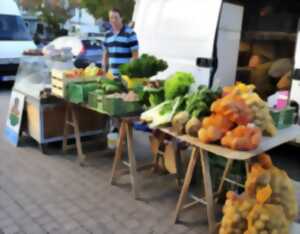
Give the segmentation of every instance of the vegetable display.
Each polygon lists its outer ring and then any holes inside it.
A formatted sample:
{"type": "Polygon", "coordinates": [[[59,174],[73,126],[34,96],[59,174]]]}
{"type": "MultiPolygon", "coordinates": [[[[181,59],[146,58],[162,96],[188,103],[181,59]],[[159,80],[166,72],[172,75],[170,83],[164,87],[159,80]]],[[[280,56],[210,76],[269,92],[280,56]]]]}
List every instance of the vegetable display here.
{"type": "Polygon", "coordinates": [[[205,86],[201,86],[194,92],[188,94],[184,96],[185,100],[184,107],[183,109],[186,111],[181,112],[174,116],[172,123],[173,130],[178,134],[182,134],[186,133],[192,136],[197,136],[197,133],[200,128],[202,124],[200,119],[210,114],[210,107],[211,103],[217,99],[220,95],[220,89],[214,90],[209,89],[205,86]]]}
{"type": "Polygon", "coordinates": [[[249,214],[255,203],[255,199],[254,199],[250,197],[245,194],[240,195],[240,196],[233,192],[229,192],[225,195],[227,199],[223,208],[223,211],[224,215],[221,222],[221,227],[219,231],[219,234],[244,234],[244,233],[247,228],[247,218],[249,214]]]}
{"type": "Polygon", "coordinates": [[[165,100],[164,97],[163,81],[149,81],[147,85],[143,89],[144,94],[145,92],[146,98],[146,103],[144,103],[148,106],[153,107],[160,104],[161,103],[165,100]]]}
{"type": "Polygon", "coordinates": [[[209,114],[210,112],[210,107],[213,102],[219,97],[221,93],[221,89],[213,90],[210,89],[206,86],[200,86],[197,91],[188,95],[186,99],[186,110],[190,115],[192,117],[200,118],[205,116],[209,114]]]}
{"type": "Polygon", "coordinates": [[[173,100],[168,100],[142,113],[140,117],[141,120],[146,122],[149,123],[149,127],[153,128],[170,123],[174,115],[175,115],[183,101],[183,97],[178,97],[173,100]]]}
{"type": "Polygon", "coordinates": [[[245,184],[246,192],[250,194],[255,194],[260,189],[268,185],[270,185],[273,192],[267,202],[273,204],[279,205],[283,207],[283,210],[288,220],[293,221],[296,217],[298,213],[298,208],[295,193],[294,187],[292,182],[285,171],[281,170],[273,165],[271,160],[268,155],[261,155],[259,158],[259,163],[253,165],[252,168],[251,173],[247,179],[245,184]]]}
{"type": "Polygon", "coordinates": [[[231,234],[235,233],[248,234],[259,234],[263,233],[274,234],[288,234],[290,225],[296,217],[298,210],[294,188],[292,182],[287,175],[285,171],[281,170],[273,165],[269,155],[264,154],[259,156],[257,163],[253,164],[250,172],[247,176],[246,189],[242,195],[238,195],[233,192],[227,192],[227,199],[223,208],[224,215],[220,226],[219,234],[231,234]]]}
{"type": "Polygon", "coordinates": [[[190,87],[194,82],[194,77],[191,75],[193,74],[182,72],[176,72],[176,73],[172,75],[165,81],[164,85],[165,99],[167,100],[171,100],[179,96],[183,96],[189,92],[190,87]]]}
{"type": "Polygon", "coordinates": [[[253,115],[253,119],[256,126],[260,128],[266,135],[272,136],[276,135],[277,130],[275,126],[268,107],[267,103],[262,100],[257,93],[254,92],[255,86],[253,85],[246,85],[242,83],[238,83],[237,85],[233,86],[225,87],[224,89],[224,93],[226,94],[233,93],[240,96],[251,110],[253,115]]]}
{"type": "Polygon", "coordinates": [[[140,58],[131,61],[131,62],[121,65],[119,69],[121,74],[129,77],[138,78],[149,78],[156,75],[158,72],[163,71],[168,67],[167,63],[164,60],[158,59],[154,56],[153,56],[146,54],[142,54],[140,58]]]}
{"type": "Polygon", "coordinates": [[[230,94],[214,102],[211,107],[211,111],[217,114],[222,115],[226,117],[231,121],[239,125],[246,125],[252,122],[253,117],[252,116],[252,111],[247,105],[243,99],[238,95],[234,94],[230,94]]]}
{"type": "Polygon", "coordinates": [[[125,89],[122,83],[118,80],[112,80],[104,78],[100,78],[99,81],[100,87],[99,88],[101,91],[102,89],[104,94],[118,93],[119,92],[125,91],[125,89]]]}
{"type": "Polygon", "coordinates": [[[222,139],[221,142],[222,145],[232,149],[238,150],[245,151],[251,150],[257,148],[261,141],[262,135],[261,131],[258,127],[246,126],[242,125],[237,127],[231,131],[228,131],[222,139]]]}

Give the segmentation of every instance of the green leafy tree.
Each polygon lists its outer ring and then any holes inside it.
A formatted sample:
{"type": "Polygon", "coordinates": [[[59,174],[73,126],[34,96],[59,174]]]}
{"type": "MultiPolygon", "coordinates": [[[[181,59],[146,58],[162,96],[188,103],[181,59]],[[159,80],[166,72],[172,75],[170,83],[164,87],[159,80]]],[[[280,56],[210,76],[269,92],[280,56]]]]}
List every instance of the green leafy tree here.
{"type": "Polygon", "coordinates": [[[123,18],[125,22],[129,22],[131,20],[134,6],[135,0],[81,0],[81,6],[87,8],[89,12],[97,18],[101,17],[107,20],[109,10],[113,8],[117,8],[121,11],[123,18]]]}
{"type": "MultiPolygon", "coordinates": [[[[64,9],[59,0],[21,0],[20,3],[22,7],[26,10],[30,12],[40,12],[40,19],[48,25],[51,31],[52,33],[53,31],[54,36],[58,36],[60,33],[61,27],[60,27],[70,16],[68,12],[69,9],[64,9]]],[[[79,4],[77,0],[71,0],[70,3],[71,3],[71,7],[74,7],[79,4]]]]}

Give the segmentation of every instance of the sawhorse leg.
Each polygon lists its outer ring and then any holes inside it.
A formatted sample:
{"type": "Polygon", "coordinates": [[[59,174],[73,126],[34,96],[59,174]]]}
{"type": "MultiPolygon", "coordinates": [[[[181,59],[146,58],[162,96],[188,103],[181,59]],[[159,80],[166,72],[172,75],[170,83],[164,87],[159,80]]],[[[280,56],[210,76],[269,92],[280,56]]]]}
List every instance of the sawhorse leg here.
{"type": "Polygon", "coordinates": [[[82,165],[83,165],[85,161],[86,157],[83,153],[82,148],[82,146],[80,136],[80,131],[78,121],[75,110],[73,105],[69,103],[68,102],[66,106],[65,121],[64,125],[63,144],[63,151],[64,153],[71,147],[67,144],[69,132],[69,128],[72,127],[74,130],[75,139],[77,152],[77,159],[81,166],[82,165]]]}
{"type": "MultiPolygon", "coordinates": [[[[197,148],[198,147],[193,147],[192,152],[187,171],[185,177],[181,192],[176,206],[174,222],[175,224],[179,218],[179,214],[183,207],[185,201],[187,197],[194,170],[196,165],[197,161],[201,159],[201,165],[204,183],[205,197],[205,201],[199,201],[205,204],[207,208],[207,212],[209,228],[209,233],[214,234],[216,226],[214,205],[212,185],[210,173],[209,161],[208,157],[207,152],[197,148]]],[[[199,203],[198,201],[186,206],[189,207],[195,204],[199,203]]]]}
{"type": "Polygon", "coordinates": [[[137,179],[137,173],[136,160],[134,152],[133,143],[133,131],[131,123],[127,121],[122,120],[120,128],[120,134],[116,151],[114,158],[113,166],[112,169],[111,184],[114,184],[117,176],[117,169],[118,165],[122,160],[123,146],[125,139],[127,140],[128,154],[129,163],[125,163],[129,168],[130,174],[130,178],[132,189],[133,196],[136,200],[139,196],[139,192],[137,179]]]}
{"type": "MultiPolygon", "coordinates": [[[[234,162],[234,160],[232,159],[228,159],[226,163],[226,165],[221,179],[217,192],[217,194],[215,195],[219,196],[221,195],[224,189],[224,185],[226,181],[227,182],[243,188],[244,188],[244,185],[241,184],[228,178],[231,169],[234,162]]],[[[245,170],[247,175],[249,174],[250,170],[250,160],[245,160],[245,170]]]]}

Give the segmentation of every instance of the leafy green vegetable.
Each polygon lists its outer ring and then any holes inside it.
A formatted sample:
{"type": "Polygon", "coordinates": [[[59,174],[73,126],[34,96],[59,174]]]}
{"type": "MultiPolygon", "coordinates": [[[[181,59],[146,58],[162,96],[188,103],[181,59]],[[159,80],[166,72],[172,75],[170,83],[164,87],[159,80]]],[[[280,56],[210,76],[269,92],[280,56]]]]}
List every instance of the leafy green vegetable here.
{"type": "Polygon", "coordinates": [[[212,90],[205,86],[200,86],[197,91],[190,94],[186,96],[186,111],[193,117],[199,118],[208,115],[210,112],[210,107],[213,101],[215,101],[220,95],[221,94],[219,90],[212,90]]]}
{"type": "Polygon", "coordinates": [[[176,73],[170,76],[169,79],[166,80],[164,84],[165,96],[166,100],[171,100],[179,96],[183,96],[187,93],[188,93],[190,87],[194,82],[194,77],[191,75],[193,74],[182,72],[176,72],[176,73]]]}
{"type": "Polygon", "coordinates": [[[149,110],[142,113],[141,116],[141,120],[142,120],[149,123],[149,127],[153,128],[170,123],[173,117],[177,112],[183,100],[183,97],[178,97],[173,100],[168,100],[154,107],[149,110]]]}
{"type": "Polygon", "coordinates": [[[139,58],[134,60],[129,63],[121,65],[119,69],[121,74],[136,78],[149,78],[157,74],[158,72],[163,71],[168,67],[167,63],[164,60],[158,59],[154,56],[148,55],[149,54],[144,54],[139,58]]]}
{"type": "Polygon", "coordinates": [[[150,87],[146,86],[145,88],[144,86],[144,91],[147,97],[145,98],[147,99],[145,103],[147,107],[153,107],[158,105],[164,101],[164,91],[163,87],[158,87],[160,88],[154,87],[150,87]]]}
{"type": "Polygon", "coordinates": [[[149,102],[151,107],[153,107],[163,102],[164,100],[164,94],[163,92],[161,93],[153,93],[149,95],[149,102]]]}
{"type": "Polygon", "coordinates": [[[122,83],[121,81],[117,80],[111,80],[103,78],[102,78],[99,80],[100,88],[105,94],[109,94],[117,92],[121,92],[125,90],[125,88],[122,83]]]}

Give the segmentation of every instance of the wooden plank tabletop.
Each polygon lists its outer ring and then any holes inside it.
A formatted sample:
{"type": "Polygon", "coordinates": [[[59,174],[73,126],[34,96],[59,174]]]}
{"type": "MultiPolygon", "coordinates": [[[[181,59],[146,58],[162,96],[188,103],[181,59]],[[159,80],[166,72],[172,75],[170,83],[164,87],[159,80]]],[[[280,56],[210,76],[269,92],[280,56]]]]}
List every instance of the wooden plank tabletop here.
{"type": "Polygon", "coordinates": [[[271,137],[263,137],[262,141],[260,145],[256,150],[250,151],[238,151],[223,147],[219,145],[213,144],[205,144],[200,142],[197,138],[186,135],[182,135],[180,136],[174,132],[173,132],[171,128],[160,128],[161,131],[191,145],[196,146],[207,151],[226,158],[228,159],[241,160],[246,160],[258,155],[278,146],[293,140],[299,136],[300,136],[300,125],[292,125],[291,127],[284,129],[278,130],[277,136],[271,137]]]}

